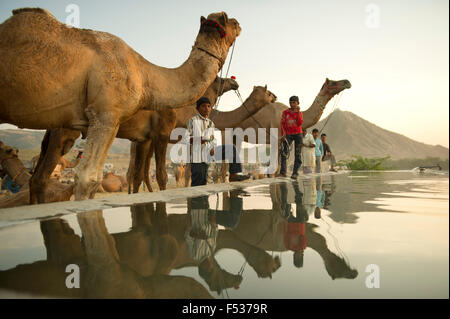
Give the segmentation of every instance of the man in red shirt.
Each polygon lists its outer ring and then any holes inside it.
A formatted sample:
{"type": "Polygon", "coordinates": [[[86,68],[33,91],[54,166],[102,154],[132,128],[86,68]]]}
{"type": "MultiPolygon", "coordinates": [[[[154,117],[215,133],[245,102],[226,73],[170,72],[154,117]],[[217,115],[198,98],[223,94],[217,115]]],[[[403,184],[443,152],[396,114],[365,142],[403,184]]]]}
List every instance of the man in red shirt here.
{"type": "Polygon", "coordinates": [[[291,177],[293,179],[297,179],[298,175],[298,170],[301,165],[302,128],[303,120],[303,114],[300,110],[299,104],[299,100],[298,96],[291,96],[289,100],[290,104],[290,108],[282,112],[281,127],[282,143],[280,176],[286,177],[286,163],[287,155],[285,150],[291,145],[293,140],[295,143],[295,160],[294,164],[293,173],[291,177]]]}

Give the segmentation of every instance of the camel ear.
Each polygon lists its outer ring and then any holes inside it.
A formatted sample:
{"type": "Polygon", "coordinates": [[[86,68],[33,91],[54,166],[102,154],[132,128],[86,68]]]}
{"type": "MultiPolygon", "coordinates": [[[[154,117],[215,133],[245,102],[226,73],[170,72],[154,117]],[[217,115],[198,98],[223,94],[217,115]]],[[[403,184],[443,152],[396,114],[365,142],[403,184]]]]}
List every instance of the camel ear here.
{"type": "Polygon", "coordinates": [[[326,83],[328,84],[329,83],[329,79],[327,77],[326,79],[326,83]]]}
{"type": "Polygon", "coordinates": [[[265,86],[265,91],[267,91],[267,83],[265,86]]]}
{"type": "Polygon", "coordinates": [[[203,16],[201,16],[200,20],[201,24],[205,23],[203,22],[206,21],[206,18],[203,16]]]}
{"type": "Polygon", "coordinates": [[[226,26],[226,25],[228,22],[228,17],[226,13],[225,12],[221,12],[221,14],[219,18],[218,19],[220,23],[224,26],[226,26]]]}
{"type": "Polygon", "coordinates": [[[254,86],[253,89],[254,91],[256,88],[256,86],[254,86]]]}

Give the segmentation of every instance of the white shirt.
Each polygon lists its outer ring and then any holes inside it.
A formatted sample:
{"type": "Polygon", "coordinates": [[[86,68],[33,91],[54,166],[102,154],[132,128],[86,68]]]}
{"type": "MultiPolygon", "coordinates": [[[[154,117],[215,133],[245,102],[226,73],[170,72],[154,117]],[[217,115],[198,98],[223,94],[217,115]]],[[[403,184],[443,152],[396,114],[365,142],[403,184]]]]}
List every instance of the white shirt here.
{"type": "Polygon", "coordinates": [[[207,162],[208,156],[208,151],[217,145],[217,142],[215,138],[214,133],[215,126],[213,122],[209,119],[198,114],[188,120],[187,125],[187,129],[185,135],[184,140],[186,144],[190,145],[190,137],[201,137],[208,140],[205,144],[201,144],[199,140],[198,142],[194,142],[190,150],[190,162],[207,162]],[[202,153],[206,155],[201,156],[202,153]]]}
{"type": "Polygon", "coordinates": [[[303,144],[307,146],[302,147],[301,155],[302,159],[302,166],[307,167],[315,167],[315,147],[307,147],[308,146],[314,145],[315,146],[315,142],[313,137],[312,134],[308,133],[303,138],[303,144]]]}

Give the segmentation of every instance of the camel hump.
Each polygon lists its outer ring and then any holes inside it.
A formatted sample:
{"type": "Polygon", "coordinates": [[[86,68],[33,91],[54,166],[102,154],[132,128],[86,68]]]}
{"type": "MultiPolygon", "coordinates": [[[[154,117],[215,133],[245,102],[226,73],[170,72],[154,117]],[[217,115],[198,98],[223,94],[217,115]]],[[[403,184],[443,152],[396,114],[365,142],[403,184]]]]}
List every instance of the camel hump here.
{"type": "Polygon", "coordinates": [[[16,15],[25,12],[33,12],[47,15],[53,17],[54,17],[52,13],[49,11],[45,9],[41,8],[31,8],[28,7],[24,8],[15,9],[12,11],[13,15],[16,15]]]}

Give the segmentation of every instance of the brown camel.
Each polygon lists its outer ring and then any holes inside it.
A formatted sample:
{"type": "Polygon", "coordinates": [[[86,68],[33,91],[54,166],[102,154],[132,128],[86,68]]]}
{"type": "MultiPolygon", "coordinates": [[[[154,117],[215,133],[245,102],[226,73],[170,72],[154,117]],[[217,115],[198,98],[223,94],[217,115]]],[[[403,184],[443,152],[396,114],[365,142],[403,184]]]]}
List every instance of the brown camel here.
{"type": "Polygon", "coordinates": [[[102,182],[102,189],[107,192],[121,192],[127,189],[127,183],[126,179],[122,176],[118,176],[111,172],[109,172],[104,175],[102,182]]]}
{"type": "MultiPolygon", "coordinates": [[[[18,192],[9,196],[0,199],[0,208],[14,207],[28,204],[30,192],[28,186],[31,175],[26,169],[18,157],[16,150],[5,144],[0,141],[0,163],[4,172],[10,176],[12,180],[22,188],[18,192]]],[[[62,184],[53,180],[48,183],[48,187],[43,195],[47,202],[55,202],[69,200],[73,192],[74,185],[62,184]]]]}
{"type": "MultiPolygon", "coordinates": [[[[149,142],[137,143],[138,145],[132,147],[130,163],[134,162],[133,168],[135,173],[130,173],[126,176],[133,176],[133,182],[129,181],[129,192],[130,190],[130,185],[133,184],[133,192],[137,193],[143,180],[147,184],[146,179],[149,171],[151,158],[155,152],[156,168],[156,176],[160,190],[164,190],[167,182],[167,174],[165,166],[166,151],[171,131],[175,126],[169,130],[164,130],[165,134],[158,135],[149,142]]],[[[276,96],[265,87],[259,86],[254,86],[253,91],[241,106],[231,111],[221,111],[213,110],[210,117],[216,124],[216,128],[221,130],[238,127],[238,123],[252,114],[253,114],[269,103],[276,101],[276,96]]],[[[194,105],[181,109],[176,109],[176,127],[186,127],[187,120],[198,113],[194,105]]],[[[185,186],[188,186],[190,178],[190,169],[188,163],[185,172],[185,186]]],[[[170,140],[170,143],[177,143],[181,138],[177,140],[170,140]]],[[[147,185],[149,192],[153,190],[147,185]]],[[[162,132],[163,128],[156,131],[162,132]]],[[[215,98],[210,100],[215,101],[215,98]]]]}
{"type": "MultiPolygon", "coordinates": [[[[320,119],[328,102],[337,94],[346,89],[351,88],[351,83],[347,80],[334,81],[327,78],[326,80],[311,106],[303,112],[303,127],[308,128],[316,124],[320,119]]],[[[289,107],[279,102],[275,102],[267,105],[250,117],[249,117],[237,125],[243,129],[252,128],[257,132],[258,128],[266,128],[266,144],[270,144],[270,128],[277,128],[279,143],[281,142],[281,134],[280,121],[282,112],[289,107]]],[[[280,158],[278,161],[278,172],[280,167],[280,158]]],[[[243,139],[247,142],[247,136],[243,139]]],[[[280,152],[277,153],[280,157],[280,152]]]]}
{"type": "Polygon", "coordinates": [[[87,138],[86,149],[75,177],[75,199],[79,200],[93,197],[102,177],[102,168],[108,150],[117,132],[120,123],[126,121],[140,109],[159,110],[186,106],[195,102],[213,81],[227,56],[229,49],[241,31],[239,24],[235,19],[229,19],[224,12],[209,14],[208,19],[201,17],[201,26],[188,60],[178,68],[170,69],[157,66],[147,61],[119,38],[108,33],[70,27],[58,21],[49,11],[39,8],[14,9],[12,16],[0,25],[0,57],[0,123],[11,123],[23,128],[41,129],[62,128],[81,130],[87,138]],[[23,65],[28,66],[24,72],[23,65]]]}
{"type": "MultiPolygon", "coordinates": [[[[347,80],[334,81],[327,78],[321,89],[313,102],[309,108],[303,112],[303,127],[308,128],[316,124],[319,120],[328,102],[337,94],[346,89],[352,88],[350,82],[347,80]]],[[[267,133],[266,142],[269,143],[270,132],[270,128],[278,128],[278,138],[281,138],[280,120],[283,111],[289,107],[280,102],[276,102],[266,105],[252,116],[247,118],[237,126],[243,129],[252,128],[256,130],[261,127],[265,128],[267,133]]]]}
{"type": "MultiPolygon", "coordinates": [[[[57,160],[65,155],[71,149],[81,132],[65,129],[53,129],[47,131],[44,137],[41,147],[41,153],[37,167],[30,182],[30,204],[45,203],[44,195],[47,183],[52,173],[57,165],[57,160]]],[[[182,117],[186,107],[179,109],[170,109],[162,111],[158,111],[140,110],[128,120],[120,124],[116,137],[141,142],[138,148],[144,148],[144,152],[148,152],[148,148],[149,140],[158,136],[160,139],[167,138],[174,127],[176,114],[182,117]]],[[[219,92],[224,93],[230,90],[239,88],[237,82],[233,79],[225,79],[217,77],[204,94],[214,102],[219,92]]],[[[129,168],[127,176],[128,185],[131,185],[131,174],[133,173],[135,158],[136,146],[134,142],[131,146],[131,152],[129,168]]],[[[165,158],[165,154],[166,148],[158,147],[157,151],[163,152],[162,156],[155,154],[159,158],[165,158]]],[[[145,164],[144,164],[139,157],[137,164],[141,173],[145,164]]],[[[148,177],[145,180],[148,189],[151,190],[151,186],[148,177]]],[[[100,185],[98,191],[103,193],[104,189],[100,185]]]]}
{"type": "Polygon", "coordinates": [[[176,181],[178,187],[182,187],[184,185],[185,177],[185,169],[186,165],[182,163],[180,163],[174,168],[175,174],[174,173],[176,181]]]}
{"type": "MultiPolygon", "coordinates": [[[[156,162],[160,164],[157,169],[157,179],[160,189],[165,189],[167,182],[167,173],[165,169],[165,161],[167,148],[172,130],[176,127],[185,127],[187,121],[192,115],[196,113],[195,104],[186,107],[155,112],[147,111],[139,117],[140,124],[134,124],[132,120],[120,125],[120,129],[129,134],[136,130],[147,133],[139,139],[135,139],[131,146],[130,155],[130,162],[127,174],[129,188],[128,190],[131,194],[131,188],[137,192],[140,184],[144,181],[149,191],[152,191],[148,176],[150,165],[150,159],[155,153],[156,162]]],[[[217,97],[231,90],[236,90],[239,86],[235,79],[217,77],[203,95],[209,98],[212,103],[215,103],[217,97]]]]}

